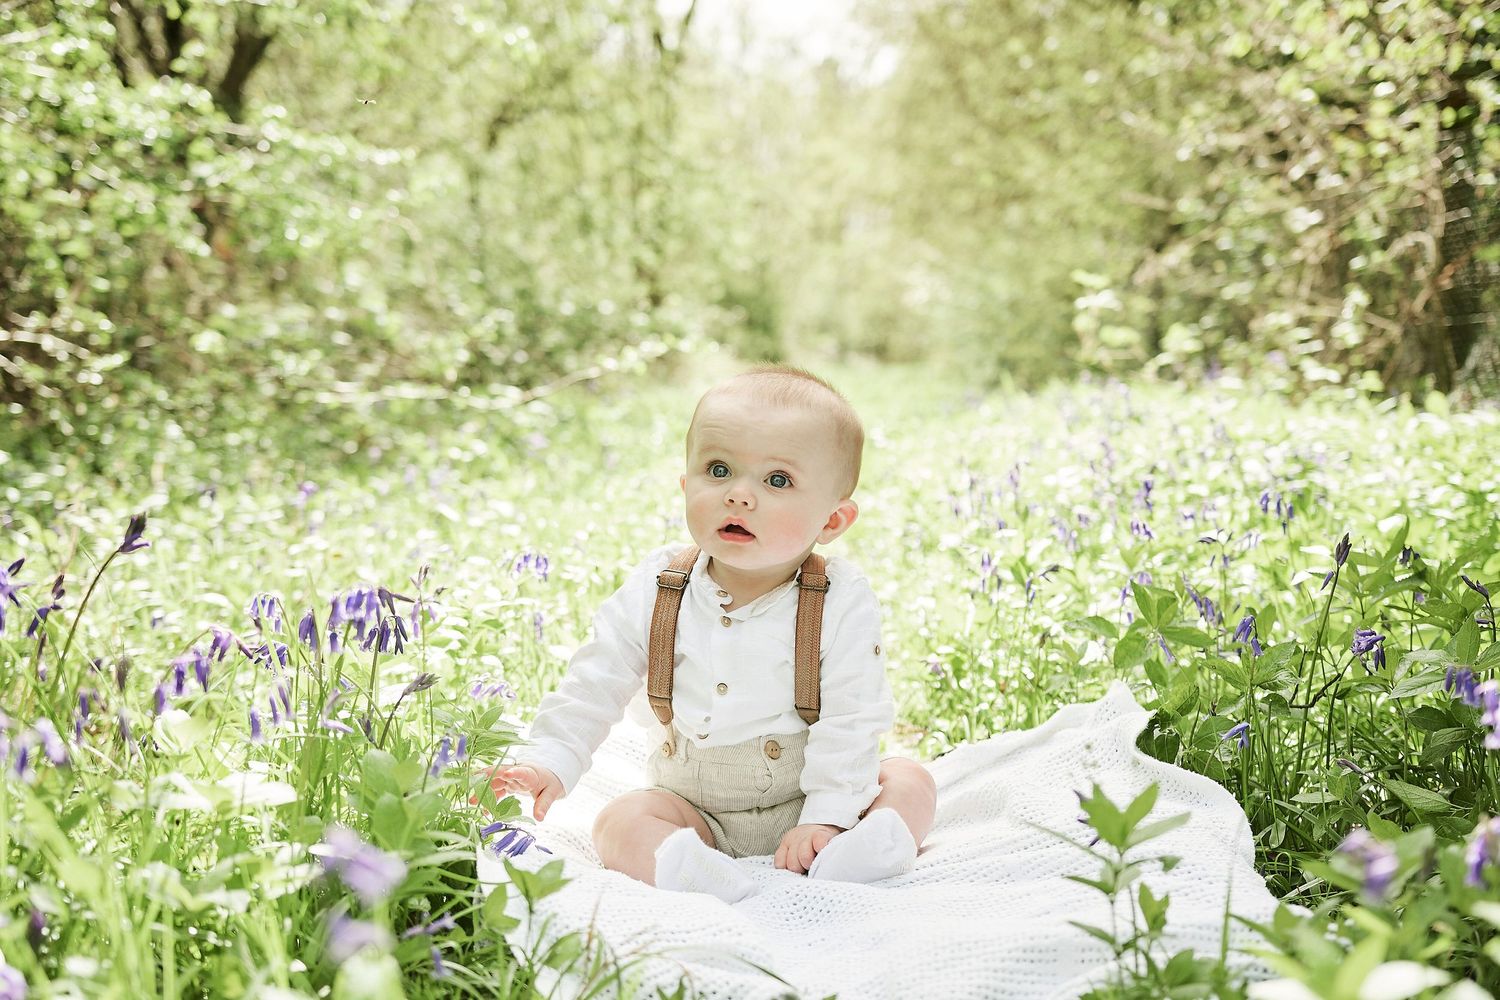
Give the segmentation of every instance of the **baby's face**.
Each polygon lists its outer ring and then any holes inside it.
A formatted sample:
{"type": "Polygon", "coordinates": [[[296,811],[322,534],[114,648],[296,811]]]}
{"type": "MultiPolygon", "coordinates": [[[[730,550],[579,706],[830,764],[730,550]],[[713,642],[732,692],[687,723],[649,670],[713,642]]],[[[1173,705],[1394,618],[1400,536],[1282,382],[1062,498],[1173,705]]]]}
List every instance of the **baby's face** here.
{"type": "Polygon", "coordinates": [[[745,393],[721,392],[707,398],[700,408],[682,484],[686,495],[686,522],[695,543],[715,560],[741,571],[790,575],[816,542],[829,542],[847,526],[846,522],[830,529],[830,518],[840,506],[844,464],[836,449],[835,435],[828,421],[809,409],[772,407],[745,393]]]}

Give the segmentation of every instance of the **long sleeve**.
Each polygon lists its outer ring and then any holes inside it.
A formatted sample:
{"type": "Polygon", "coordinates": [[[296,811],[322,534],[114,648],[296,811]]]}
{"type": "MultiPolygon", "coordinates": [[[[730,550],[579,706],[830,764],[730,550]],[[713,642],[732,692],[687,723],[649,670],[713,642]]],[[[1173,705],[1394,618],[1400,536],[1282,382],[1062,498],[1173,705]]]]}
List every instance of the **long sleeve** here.
{"type": "Polygon", "coordinates": [[[631,572],[624,584],[602,604],[594,616],[592,639],[573,654],[562,682],[542,700],[530,729],[528,746],[517,755],[519,763],[545,766],[556,774],[570,793],[591,764],[593,754],[622,715],[628,702],[644,683],[647,667],[644,621],[650,619],[647,600],[654,599],[654,576],[660,560],[654,556],[631,572]]]}
{"type": "Polygon", "coordinates": [[[807,797],[799,819],[802,824],[818,823],[850,828],[879,793],[879,738],[894,722],[894,706],[886,676],[881,641],[881,615],[878,601],[864,576],[855,573],[832,581],[830,598],[835,589],[843,591],[825,619],[821,677],[820,719],[810,727],[801,786],[807,797]]]}

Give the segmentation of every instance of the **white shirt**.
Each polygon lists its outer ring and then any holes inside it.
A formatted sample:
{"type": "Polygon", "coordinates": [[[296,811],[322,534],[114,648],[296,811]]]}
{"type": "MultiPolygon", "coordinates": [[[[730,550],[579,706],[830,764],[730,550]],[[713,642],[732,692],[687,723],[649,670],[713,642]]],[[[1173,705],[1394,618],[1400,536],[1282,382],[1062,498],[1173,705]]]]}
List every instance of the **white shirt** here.
{"type": "MultiPolygon", "coordinates": [[[[731,597],[709,576],[707,554],[700,553],[685,591],[676,632],[673,704],[675,738],[703,748],[728,745],[759,737],[809,731],[801,788],[807,796],[799,821],[850,828],[878,794],[879,737],[893,725],[894,706],[885,674],[879,604],[866,578],[847,560],[830,556],[825,564],[830,586],[825,598],[820,646],[820,719],[810,728],[797,714],[794,698],[794,641],[798,587],[791,580],[737,610],[725,611],[731,597]]],[[[632,716],[659,726],[644,697],[649,627],[657,590],[656,578],[682,546],[667,546],[653,552],[600,607],[594,619],[594,638],[575,653],[560,685],[543,699],[530,730],[530,745],[520,762],[548,767],[570,792],[589,767],[595,751],[635,697],[632,716]]]]}

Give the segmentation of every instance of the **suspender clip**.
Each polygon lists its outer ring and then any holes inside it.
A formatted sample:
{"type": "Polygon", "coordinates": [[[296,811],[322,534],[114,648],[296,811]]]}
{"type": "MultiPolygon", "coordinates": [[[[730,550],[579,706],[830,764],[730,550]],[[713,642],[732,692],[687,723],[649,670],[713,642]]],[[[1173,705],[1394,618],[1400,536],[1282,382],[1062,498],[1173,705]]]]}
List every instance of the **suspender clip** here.
{"type": "Polygon", "coordinates": [[[657,574],[657,584],[659,588],[681,591],[685,590],[688,584],[689,574],[681,571],[666,568],[657,574]]]}
{"type": "Polygon", "coordinates": [[[829,581],[827,576],[822,574],[816,574],[800,573],[798,579],[798,585],[800,589],[822,593],[826,593],[829,589],[829,581]]]}

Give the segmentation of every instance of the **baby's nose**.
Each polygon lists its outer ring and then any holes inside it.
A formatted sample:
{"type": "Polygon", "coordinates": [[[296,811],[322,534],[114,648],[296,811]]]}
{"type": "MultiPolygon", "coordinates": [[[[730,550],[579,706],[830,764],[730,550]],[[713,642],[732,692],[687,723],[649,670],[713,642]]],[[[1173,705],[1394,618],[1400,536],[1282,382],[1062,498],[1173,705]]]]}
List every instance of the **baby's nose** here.
{"type": "Polygon", "coordinates": [[[746,506],[750,506],[753,500],[752,495],[749,490],[740,487],[736,487],[729,490],[725,496],[725,501],[726,505],[731,506],[738,504],[746,506]]]}

